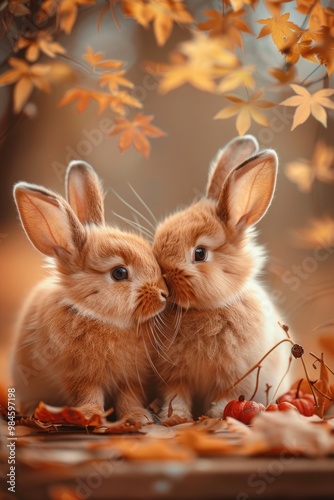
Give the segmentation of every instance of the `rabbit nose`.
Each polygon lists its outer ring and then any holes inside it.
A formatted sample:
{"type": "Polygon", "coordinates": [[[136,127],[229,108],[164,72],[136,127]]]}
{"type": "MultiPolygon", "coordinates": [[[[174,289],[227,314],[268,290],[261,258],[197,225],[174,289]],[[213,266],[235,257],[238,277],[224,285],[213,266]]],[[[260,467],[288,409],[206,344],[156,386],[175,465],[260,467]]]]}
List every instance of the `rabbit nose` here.
{"type": "Polygon", "coordinates": [[[160,291],[161,297],[164,299],[162,300],[166,300],[169,295],[169,291],[165,280],[164,277],[165,276],[162,276],[159,282],[160,291]]]}

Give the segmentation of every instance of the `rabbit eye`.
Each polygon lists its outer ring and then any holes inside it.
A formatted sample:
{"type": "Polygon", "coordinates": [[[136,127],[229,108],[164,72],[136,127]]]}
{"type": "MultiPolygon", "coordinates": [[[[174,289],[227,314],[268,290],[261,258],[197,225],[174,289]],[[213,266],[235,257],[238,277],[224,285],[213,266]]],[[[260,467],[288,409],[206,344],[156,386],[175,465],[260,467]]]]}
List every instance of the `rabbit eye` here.
{"type": "Polygon", "coordinates": [[[207,258],[207,252],[206,248],[202,247],[197,247],[195,250],[195,261],[202,262],[200,261],[205,261],[207,258]]]}
{"type": "Polygon", "coordinates": [[[111,273],[112,278],[116,281],[120,281],[127,280],[128,278],[128,272],[126,268],[121,266],[119,267],[117,267],[112,270],[111,273]]]}

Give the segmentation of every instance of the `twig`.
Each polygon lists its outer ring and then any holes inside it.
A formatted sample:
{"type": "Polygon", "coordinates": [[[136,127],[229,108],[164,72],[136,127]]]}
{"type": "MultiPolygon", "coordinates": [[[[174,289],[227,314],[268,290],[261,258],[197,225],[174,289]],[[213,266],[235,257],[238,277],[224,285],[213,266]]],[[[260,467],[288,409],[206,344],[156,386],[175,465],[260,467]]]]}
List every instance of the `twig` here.
{"type": "Polygon", "coordinates": [[[258,369],[256,377],[256,383],[254,392],[250,398],[250,400],[251,402],[254,398],[257,392],[259,383],[259,377],[262,366],[260,366],[262,365],[258,366],[258,369]]]}
{"type": "Polygon", "coordinates": [[[267,383],[266,384],[266,388],[265,392],[266,396],[266,407],[270,406],[269,405],[269,392],[272,387],[272,386],[267,383]]]}
{"type": "Polygon", "coordinates": [[[319,408],[317,396],[316,396],[312,382],[310,379],[305,363],[303,357],[301,356],[300,358],[302,362],[304,369],[305,374],[308,382],[314,399],[316,409],[317,408],[319,408]]]}
{"type": "Polygon", "coordinates": [[[257,368],[261,365],[261,364],[277,347],[283,343],[288,342],[292,344],[293,345],[295,345],[295,342],[290,338],[285,338],[280,341],[273,346],[260,360],[239,379],[231,386],[226,390],[222,392],[213,400],[212,405],[216,405],[218,401],[224,397],[224,395],[232,390],[251,373],[257,368]]]}
{"type": "MultiPolygon", "coordinates": [[[[279,390],[279,389],[283,382],[289,371],[291,366],[292,360],[293,359],[291,355],[290,355],[289,359],[288,366],[278,385],[271,399],[271,402],[274,401],[279,390]]],[[[268,407],[268,404],[267,405],[268,407]]]]}
{"type": "Polygon", "coordinates": [[[309,354],[317,360],[315,361],[321,362],[319,363],[323,363],[323,364],[334,376],[334,371],[320,358],[316,355],[314,353],[310,352],[309,354]]]}

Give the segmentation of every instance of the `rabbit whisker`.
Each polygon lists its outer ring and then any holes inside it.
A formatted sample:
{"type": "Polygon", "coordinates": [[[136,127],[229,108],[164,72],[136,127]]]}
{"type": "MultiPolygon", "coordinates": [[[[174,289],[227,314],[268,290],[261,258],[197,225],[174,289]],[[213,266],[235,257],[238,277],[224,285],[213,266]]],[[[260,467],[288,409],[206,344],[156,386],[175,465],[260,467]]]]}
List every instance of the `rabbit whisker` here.
{"type": "Polygon", "coordinates": [[[131,210],[138,215],[155,231],[156,228],[149,219],[142,214],[135,208],[131,205],[125,200],[114,190],[112,190],[116,197],[131,210]]]}
{"type": "Polygon", "coordinates": [[[128,184],[129,186],[132,191],[145,208],[154,221],[155,225],[158,225],[158,221],[154,214],[147,204],[146,203],[137,192],[129,182],[128,184]]]}
{"type": "Polygon", "coordinates": [[[133,227],[139,230],[140,234],[144,234],[143,233],[151,240],[153,239],[153,233],[149,230],[137,222],[133,221],[130,219],[123,216],[119,214],[114,211],[112,211],[113,215],[114,215],[128,224],[133,227]]]}

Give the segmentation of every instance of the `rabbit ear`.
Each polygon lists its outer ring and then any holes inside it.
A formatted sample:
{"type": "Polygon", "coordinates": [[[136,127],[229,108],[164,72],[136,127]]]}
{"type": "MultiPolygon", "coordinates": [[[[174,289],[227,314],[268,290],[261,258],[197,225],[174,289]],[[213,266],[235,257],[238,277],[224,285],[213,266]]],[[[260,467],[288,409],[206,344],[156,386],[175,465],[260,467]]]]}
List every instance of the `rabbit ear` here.
{"type": "Polygon", "coordinates": [[[66,185],[66,196],[70,205],[82,224],[93,223],[100,225],[104,223],[104,207],[102,187],[99,179],[93,168],[85,162],[81,161],[74,161],[69,164],[67,171],[65,183],[66,185]]]}
{"type": "Polygon", "coordinates": [[[85,239],[85,233],[84,229],[68,204],[64,199],[54,193],[39,186],[20,182],[14,188],[14,197],[19,213],[22,225],[31,243],[41,252],[45,255],[52,257],[57,256],[62,248],[68,254],[72,254],[77,251],[82,249],[85,239]]]}
{"type": "Polygon", "coordinates": [[[230,141],[223,149],[219,151],[217,156],[211,165],[206,191],[206,196],[218,200],[225,180],[231,170],[236,168],[247,159],[252,156],[258,151],[259,147],[257,140],[252,135],[247,135],[242,137],[238,137],[230,141]]]}
{"type": "Polygon", "coordinates": [[[266,212],[271,203],[275,189],[278,163],[278,159],[276,153],[272,150],[265,150],[241,164],[236,170],[232,171],[226,181],[217,205],[217,210],[218,214],[226,223],[236,227],[251,226],[259,222],[266,212]]]}

